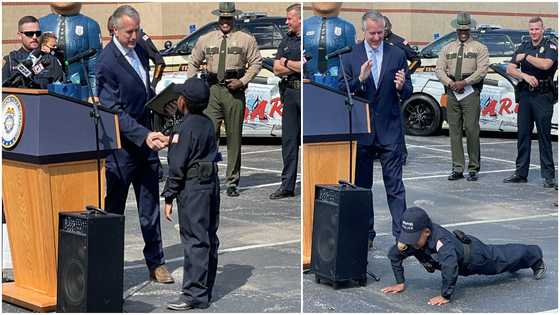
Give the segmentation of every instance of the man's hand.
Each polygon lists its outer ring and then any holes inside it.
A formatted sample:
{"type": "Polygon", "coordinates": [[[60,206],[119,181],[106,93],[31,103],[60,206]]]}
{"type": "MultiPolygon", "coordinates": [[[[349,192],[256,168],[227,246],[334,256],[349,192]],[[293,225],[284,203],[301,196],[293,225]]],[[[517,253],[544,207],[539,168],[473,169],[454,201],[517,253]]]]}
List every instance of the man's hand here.
{"type": "Polygon", "coordinates": [[[401,91],[404,85],[405,79],[405,72],[403,68],[396,73],[394,82],[397,90],[400,91],[401,91]]]}
{"type": "Polygon", "coordinates": [[[228,79],[226,80],[225,80],[227,84],[227,88],[231,90],[237,90],[243,87],[243,82],[238,79],[228,79]]]}
{"type": "Polygon", "coordinates": [[[525,53],[521,53],[516,55],[516,59],[515,59],[517,63],[519,63],[525,59],[526,58],[526,54],[525,53]]]}
{"type": "Polygon", "coordinates": [[[92,96],[88,97],[88,102],[93,104],[94,103],[99,104],[99,98],[96,96],[92,96]]]}
{"type": "Polygon", "coordinates": [[[432,298],[428,301],[428,304],[433,305],[441,305],[449,303],[449,300],[441,296],[437,296],[432,298]]]}
{"type": "Polygon", "coordinates": [[[463,92],[466,85],[466,81],[462,80],[460,81],[456,81],[454,85],[455,89],[456,92],[461,93],[463,92]]]}
{"type": "Polygon", "coordinates": [[[173,204],[171,203],[165,203],[164,212],[165,217],[167,220],[172,222],[172,212],[173,204]]]}
{"type": "Polygon", "coordinates": [[[362,64],[360,71],[359,79],[362,83],[363,82],[371,75],[372,61],[373,60],[369,60],[362,64]]]}
{"type": "Polygon", "coordinates": [[[389,293],[394,294],[403,292],[405,289],[406,288],[404,283],[400,283],[402,284],[396,284],[382,289],[382,292],[387,294],[389,293]]]}
{"type": "Polygon", "coordinates": [[[531,75],[523,73],[522,76],[523,76],[523,80],[527,82],[528,84],[534,88],[538,86],[539,82],[537,78],[531,75]]]}
{"type": "Polygon", "coordinates": [[[154,151],[158,151],[168,146],[169,142],[169,137],[164,135],[160,132],[150,132],[147,137],[146,139],[146,143],[150,149],[154,151]]]}

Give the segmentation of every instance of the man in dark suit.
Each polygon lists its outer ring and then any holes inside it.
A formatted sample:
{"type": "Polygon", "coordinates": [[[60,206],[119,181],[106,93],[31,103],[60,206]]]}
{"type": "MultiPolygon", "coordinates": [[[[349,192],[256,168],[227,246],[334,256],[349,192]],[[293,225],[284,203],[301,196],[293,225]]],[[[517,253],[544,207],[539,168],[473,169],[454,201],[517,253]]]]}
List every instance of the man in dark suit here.
{"type": "MultiPolygon", "coordinates": [[[[362,28],[364,32],[364,41],[355,45],[351,53],[345,55],[342,59],[351,90],[355,95],[368,99],[372,133],[361,137],[358,141],[355,185],[371,189],[373,184],[373,160],[378,157],[381,163],[388,205],[392,216],[392,233],[396,238],[400,232],[400,222],[402,213],[406,210],[405,190],[402,180],[403,150],[403,133],[400,103],[411,95],[413,90],[408,71],[405,53],[399,48],[383,43],[385,21],[383,16],[377,11],[367,11],[362,18],[362,28]]],[[[369,246],[372,247],[375,234],[373,226],[373,213],[370,214],[369,246]]],[[[339,88],[345,91],[345,85],[341,68],[339,78],[339,88]]]]}
{"type": "Polygon", "coordinates": [[[101,104],[118,112],[122,149],[116,150],[107,157],[106,174],[107,190],[105,205],[108,212],[124,214],[129,187],[132,182],[136,197],[141,228],[145,244],[143,252],[152,280],[163,283],[172,283],[173,279],[165,266],[160,227],[159,193],[158,174],[160,165],[157,151],[167,146],[169,141],[163,134],[151,131],[149,114],[144,104],[154,95],[150,86],[148,56],[146,51],[136,44],[138,38],[140,19],[138,12],[130,6],[124,5],[115,10],[112,17],[114,24],[114,35],[111,41],[101,52],[96,68],[96,74],[98,93],[101,104]]]}

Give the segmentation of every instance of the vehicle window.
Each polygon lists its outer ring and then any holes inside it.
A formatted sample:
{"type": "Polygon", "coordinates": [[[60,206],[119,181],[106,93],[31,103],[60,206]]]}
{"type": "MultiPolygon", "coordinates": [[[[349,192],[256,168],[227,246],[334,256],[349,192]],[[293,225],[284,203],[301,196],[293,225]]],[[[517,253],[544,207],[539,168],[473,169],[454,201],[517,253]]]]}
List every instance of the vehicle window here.
{"type": "Polygon", "coordinates": [[[250,33],[254,36],[257,42],[259,49],[277,48],[283,38],[281,31],[272,24],[252,23],[248,23],[243,26],[243,31],[250,33]]]}
{"type": "Polygon", "coordinates": [[[427,58],[437,58],[439,54],[439,53],[446,45],[455,40],[456,40],[456,34],[457,33],[453,32],[448,34],[437,40],[431,44],[425,47],[421,52],[422,57],[427,58]]]}
{"type": "Polygon", "coordinates": [[[217,23],[214,23],[207,25],[197,31],[190,36],[184,39],[178,43],[175,49],[175,52],[180,53],[190,54],[196,43],[199,38],[204,35],[216,29],[217,25],[217,23]]]}
{"type": "Polygon", "coordinates": [[[515,50],[515,46],[511,40],[507,35],[491,34],[479,34],[478,40],[483,44],[487,46],[489,53],[490,57],[511,56],[515,50]]]}
{"type": "Polygon", "coordinates": [[[517,47],[522,43],[525,36],[529,36],[528,35],[527,33],[519,32],[511,32],[507,34],[513,42],[516,47],[517,47]]]}

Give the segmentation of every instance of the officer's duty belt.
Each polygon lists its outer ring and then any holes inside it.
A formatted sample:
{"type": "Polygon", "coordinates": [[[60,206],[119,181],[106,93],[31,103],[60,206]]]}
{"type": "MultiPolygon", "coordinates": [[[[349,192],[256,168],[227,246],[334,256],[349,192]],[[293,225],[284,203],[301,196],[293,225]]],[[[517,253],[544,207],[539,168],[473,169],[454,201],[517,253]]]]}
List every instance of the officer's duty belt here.
{"type": "Polygon", "coordinates": [[[285,83],[287,88],[298,89],[302,88],[301,87],[301,80],[286,80],[285,83]]]}
{"type": "Polygon", "coordinates": [[[220,84],[220,85],[224,85],[227,83],[224,81],[231,79],[238,79],[242,78],[245,74],[245,70],[243,69],[237,69],[233,70],[226,70],[223,81],[218,80],[217,74],[215,73],[210,73],[210,71],[207,75],[207,81],[209,85],[220,84]]]}
{"type": "Polygon", "coordinates": [[[209,178],[213,176],[217,173],[218,169],[217,167],[217,163],[213,162],[197,162],[188,168],[186,175],[186,181],[195,178],[201,178],[199,179],[209,178]]]}
{"type": "Polygon", "coordinates": [[[518,88],[522,90],[527,90],[531,92],[535,92],[543,94],[549,93],[549,92],[553,91],[554,87],[552,82],[553,81],[549,79],[547,80],[538,80],[538,83],[539,82],[537,87],[532,87],[531,85],[524,81],[519,82],[518,84],[518,88]]]}

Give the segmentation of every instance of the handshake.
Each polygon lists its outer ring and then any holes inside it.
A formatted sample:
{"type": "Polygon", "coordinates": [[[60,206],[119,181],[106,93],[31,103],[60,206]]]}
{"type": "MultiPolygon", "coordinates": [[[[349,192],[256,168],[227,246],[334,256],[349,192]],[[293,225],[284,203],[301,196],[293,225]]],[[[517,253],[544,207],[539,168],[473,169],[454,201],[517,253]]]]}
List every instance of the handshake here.
{"type": "Polygon", "coordinates": [[[154,151],[158,151],[168,146],[169,144],[169,137],[164,135],[160,132],[150,132],[147,137],[145,141],[149,148],[154,151]]]}

